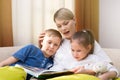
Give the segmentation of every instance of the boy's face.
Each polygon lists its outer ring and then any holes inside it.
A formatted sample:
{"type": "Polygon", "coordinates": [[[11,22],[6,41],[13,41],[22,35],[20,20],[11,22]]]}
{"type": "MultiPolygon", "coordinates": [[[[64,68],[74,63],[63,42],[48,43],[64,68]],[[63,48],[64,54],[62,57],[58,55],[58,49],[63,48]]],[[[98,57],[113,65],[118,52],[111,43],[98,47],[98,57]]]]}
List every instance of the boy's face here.
{"type": "Polygon", "coordinates": [[[88,47],[84,47],[83,45],[78,44],[78,41],[76,40],[72,40],[71,45],[72,54],[75,59],[79,61],[83,59],[88,55],[88,54],[90,50],[88,45],[88,47]]]}
{"type": "Polygon", "coordinates": [[[40,44],[42,44],[42,48],[41,49],[46,57],[49,57],[55,54],[60,45],[61,41],[61,39],[59,37],[55,36],[49,36],[45,35],[45,36],[42,43],[40,44]]]}

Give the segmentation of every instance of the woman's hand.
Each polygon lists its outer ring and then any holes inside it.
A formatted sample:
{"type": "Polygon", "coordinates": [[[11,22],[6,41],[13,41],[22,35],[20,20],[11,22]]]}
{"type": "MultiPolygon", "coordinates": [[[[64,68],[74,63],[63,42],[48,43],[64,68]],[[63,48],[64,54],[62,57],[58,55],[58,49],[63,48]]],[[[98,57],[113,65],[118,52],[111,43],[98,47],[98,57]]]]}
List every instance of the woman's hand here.
{"type": "Polygon", "coordinates": [[[40,34],[38,40],[38,44],[41,49],[42,45],[41,44],[45,35],[45,32],[44,32],[40,34]]]}
{"type": "Polygon", "coordinates": [[[116,77],[117,75],[118,74],[114,71],[108,71],[110,72],[106,72],[98,76],[100,79],[101,80],[108,80],[116,77]]]}

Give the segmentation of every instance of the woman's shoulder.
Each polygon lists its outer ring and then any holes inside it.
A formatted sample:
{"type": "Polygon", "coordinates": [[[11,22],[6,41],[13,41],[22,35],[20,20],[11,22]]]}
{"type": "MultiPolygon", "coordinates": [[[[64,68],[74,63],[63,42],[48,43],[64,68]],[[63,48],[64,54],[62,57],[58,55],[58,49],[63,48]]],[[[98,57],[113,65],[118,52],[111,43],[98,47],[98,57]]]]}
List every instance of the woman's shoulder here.
{"type": "Polygon", "coordinates": [[[90,55],[86,58],[96,60],[100,60],[100,57],[96,56],[98,55],[92,54],[88,54],[90,55]]]}
{"type": "Polygon", "coordinates": [[[64,52],[69,51],[71,50],[70,40],[64,39],[63,40],[57,52],[60,52],[61,54],[61,51],[66,51],[64,52]]]}

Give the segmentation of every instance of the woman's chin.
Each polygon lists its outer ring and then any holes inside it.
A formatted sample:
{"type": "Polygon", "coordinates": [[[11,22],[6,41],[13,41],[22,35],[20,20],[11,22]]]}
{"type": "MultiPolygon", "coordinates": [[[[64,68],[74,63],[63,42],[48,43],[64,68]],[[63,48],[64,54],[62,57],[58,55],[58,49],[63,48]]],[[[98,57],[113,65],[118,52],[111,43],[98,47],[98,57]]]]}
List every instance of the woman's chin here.
{"type": "Polygon", "coordinates": [[[72,39],[68,37],[64,38],[69,40],[72,39]]]}
{"type": "Polygon", "coordinates": [[[64,38],[69,39],[71,39],[71,36],[64,36],[64,38]]]}

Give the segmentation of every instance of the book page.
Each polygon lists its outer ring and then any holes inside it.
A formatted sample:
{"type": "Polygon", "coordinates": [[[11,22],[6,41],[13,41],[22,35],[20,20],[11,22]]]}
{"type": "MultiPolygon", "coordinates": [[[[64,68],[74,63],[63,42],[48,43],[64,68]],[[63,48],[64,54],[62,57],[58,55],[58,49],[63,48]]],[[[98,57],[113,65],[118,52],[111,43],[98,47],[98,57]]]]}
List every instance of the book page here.
{"type": "Polygon", "coordinates": [[[69,75],[74,73],[70,71],[65,70],[67,71],[57,71],[49,70],[41,68],[34,67],[30,66],[22,65],[17,64],[16,66],[22,67],[27,73],[35,77],[40,79],[44,79],[51,78],[64,75],[69,75]]]}

